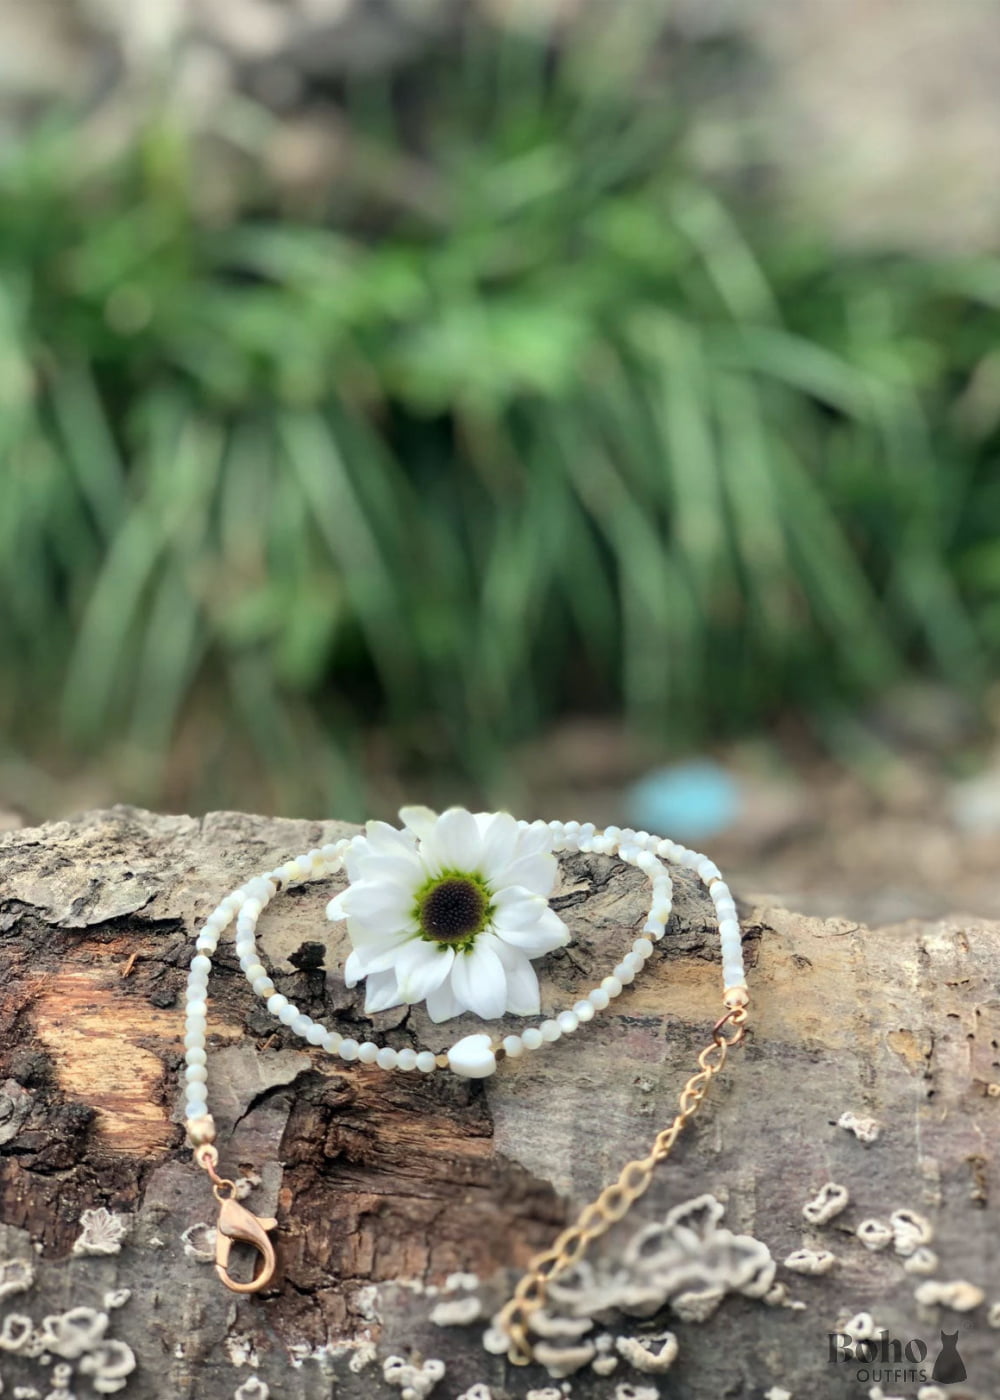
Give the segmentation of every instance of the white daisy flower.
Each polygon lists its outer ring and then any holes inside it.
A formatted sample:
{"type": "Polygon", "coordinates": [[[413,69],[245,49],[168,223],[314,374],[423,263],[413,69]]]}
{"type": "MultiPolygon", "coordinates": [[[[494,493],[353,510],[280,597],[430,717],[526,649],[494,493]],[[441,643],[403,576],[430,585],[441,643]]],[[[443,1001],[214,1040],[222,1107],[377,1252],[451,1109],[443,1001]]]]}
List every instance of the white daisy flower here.
{"type": "Polygon", "coordinates": [[[477,813],[454,807],[439,815],[424,806],[401,809],[402,831],[380,821],[369,821],[364,835],[354,838],[345,860],[350,885],[327,905],[328,918],[346,920],[353,949],[344,968],[348,988],[367,980],[365,1010],[370,1013],[426,1000],[430,1019],[439,1023],[469,1010],[488,1020],[505,1014],[533,1015],[539,1013],[539,984],[530,960],[569,942],[569,929],[547,904],[558,873],[550,830],[541,824],[525,829],[508,813],[477,813]]]}

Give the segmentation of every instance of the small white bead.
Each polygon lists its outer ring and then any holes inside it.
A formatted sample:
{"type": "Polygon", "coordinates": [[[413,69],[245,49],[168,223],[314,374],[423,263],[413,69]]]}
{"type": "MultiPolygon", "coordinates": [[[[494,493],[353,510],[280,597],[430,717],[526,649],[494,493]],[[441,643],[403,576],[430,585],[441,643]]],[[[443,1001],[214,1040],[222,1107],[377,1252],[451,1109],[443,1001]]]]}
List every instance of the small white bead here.
{"type": "Polygon", "coordinates": [[[288,1006],[288,999],[282,994],[276,993],[269,997],[266,1004],[269,1012],[274,1016],[278,1016],[284,1008],[288,1006]]]}
{"type": "Polygon", "coordinates": [[[259,961],[255,961],[243,969],[247,978],[251,985],[257,980],[268,975],[266,969],[259,961]]]}
{"type": "Polygon", "coordinates": [[[287,1023],[295,1034],[301,1037],[305,1037],[310,1029],[314,1024],[311,1017],[303,1013],[298,1013],[287,1023]]]}
{"type": "Polygon", "coordinates": [[[322,1045],[327,1034],[326,1027],[320,1023],[313,1021],[311,1025],[307,1029],[305,1037],[309,1043],[315,1046],[322,1045]]]}
{"type": "Polygon", "coordinates": [[[662,937],[663,933],[663,920],[659,920],[651,913],[643,926],[643,930],[653,938],[658,939],[662,937]]]}
{"type": "Polygon", "coordinates": [[[206,1100],[195,1100],[187,1099],[185,1105],[184,1116],[188,1121],[202,1117],[206,1112],[206,1100]]]}
{"type": "Polygon", "coordinates": [[[397,1066],[402,1071],[408,1072],[414,1070],[417,1065],[417,1052],[410,1048],[405,1048],[397,1051],[397,1066]]]}
{"type": "Polygon", "coordinates": [[[396,1050],[391,1047],[382,1047],[377,1051],[376,1062],[379,1067],[384,1070],[390,1070],[397,1068],[398,1058],[396,1050]]]}
{"type": "Polygon", "coordinates": [[[623,984],[616,968],[614,977],[606,977],[601,981],[601,986],[607,993],[609,997],[614,997],[621,996],[621,992],[623,984]]]}
{"type": "Polygon", "coordinates": [[[204,1084],[207,1083],[207,1066],[200,1064],[189,1064],[185,1070],[185,1077],[189,1084],[195,1082],[204,1084]]]}
{"type": "Polygon", "coordinates": [[[534,1050],[540,1047],[543,1043],[543,1038],[540,1030],[536,1027],[530,1027],[521,1032],[521,1040],[526,1049],[530,1050],[534,1050]]]}
{"type": "Polygon", "coordinates": [[[632,982],[635,977],[635,969],[624,960],[613,969],[613,974],[621,984],[626,985],[632,982]]]}
{"type": "Polygon", "coordinates": [[[574,1004],[572,1009],[581,1023],[591,1021],[595,1014],[595,1008],[589,999],[583,999],[574,1004]]]}
{"type": "Polygon", "coordinates": [[[741,985],[745,980],[745,971],[742,963],[726,963],[723,968],[723,978],[725,986],[741,985]]]}
{"type": "Polygon", "coordinates": [[[646,850],[642,850],[636,860],[636,864],[639,869],[645,873],[650,874],[660,871],[661,867],[660,863],[656,856],[646,850]]]}
{"type": "Polygon", "coordinates": [[[620,839],[622,834],[620,826],[611,825],[604,828],[604,836],[613,843],[617,843],[620,839]]]}
{"type": "Polygon", "coordinates": [[[254,992],[260,997],[266,1000],[275,993],[275,985],[269,976],[265,975],[262,977],[255,978],[251,985],[254,992]]]}
{"type": "Polygon", "coordinates": [[[330,1031],[325,1034],[321,1043],[323,1049],[328,1053],[333,1054],[337,1052],[342,1042],[343,1037],[337,1031],[330,1031]]]}
{"type": "Polygon", "coordinates": [[[362,1063],[371,1064],[376,1063],[379,1052],[379,1048],[374,1042],[366,1041],[359,1044],[358,1057],[362,1063]]]}
{"type": "Polygon", "coordinates": [[[739,921],[734,917],[726,917],[720,919],[719,924],[719,932],[722,939],[734,937],[738,940],[741,936],[741,931],[739,921]]]}
{"type": "Polygon", "coordinates": [[[631,951],[623,957],[621,965],[632,972],[633,977],[642,971],[645,960],[642,956],[631,951]]]}
{"type": "Polygon", "coordinates": [[[199,1099],[204,1103],[207,1099],[207,1090],[206,1083],[202,1081],[194,1081],[187,1084],[186,1090],[187,1098],[189,1102],[199,1099]]]}
{"type": "Polygon", "coordinates": [[[632,947],[632,952],[637,956],[644,960],[648,958],[653,952],[653,945],[651,941],[643,937],[637,937],[634,941],[632,947]]]}
{"type": "Polygon", "coordinates": [[[436,1057],[433,1052],[427,1051],[422,1051],[417,1054],[416,1065],[419,1072],[426,1074],[433,1072],[437,1068],[436,1063],[436,1057]]]}
{"type": "Polygon", "coordinates": [[[186,1013],[189,1020],[199,1018],[204,1019],[207,1014],[207,1005],[206,1000],[200,997],[189,998],[187,1000],[186,1013]]]}
{"type": "Polygon", "coordinates": [[[516,1058],[522,1055],[525,1047],[520,1036],[516,1035],[509,1035],[504,1038],[502,1044],[506,1055],[511,1058],[516,1058]]]}
{"type": "Polygon", "coordinates": [[[190,967],[192,972],[196,972],[207,976],[211,969],[211,959],[201,954],[197,954],[192,960],[190,967]]]}
{"type": "Polygon", "coordinates": [[[205,1049],[200,1046],[194,1046],[187,1049],[185,1056],[186,1063],[189,1065],[205,1065],[207,1062],[207,1057],[205,1049]]]}
{"type": "Polygon", "coordinates": [[[214,953],[217,947],[218,939],[215,935],[203,932],[196,939],[195,947],[197,952],[209,954],[214,953]]]}
{"type": "Polygon", "coordinates": [[[341,1040],[338,1050],[339,1056],[346,1061],[352,1061],[358,1059],[359,1049],[358,1042],[352,1038],[341,1040]]]}
{"type": "Polygon", "coordinates": [[[187,1049],[202,1048],[204,1044],[205,1034],[203,1026],[200,1030],[196,1028],[188,1031],[184,1037],[184,1044],[187,1049]]]}
{"type": "Polygon", "coordinates": [[[300,1014],[298,1009],[293,1003],[289,1003],[278,1012],[278,1019],[285,1025],[290,1027],[300,1014]]]}
{"type": "Polygon", "coordinates": [[[668,900],[663,902],[655,901],[650,916],[663,926],[670,918],[672,911],[672,903],[668,900]]]}
{"type": "Polygon", "coordinates": [[[541,1024],[540,1029],[541,1035],[543,1040],[549,1043],[554,1042],[559,1039],[562,1033],[559,1025],[557,1021],[553,1019],[548,1019],[541,1024]]]}
{"type": "Polygon", "coordinates": [[[610,996],[608,991],[603,986],[593,989],[588,995],[587,1000],[596,1011],[606,1009],[610,1001],[610,996]]]}
{"type": "Polygon", "coordinates": [[[559,1014],[557,1018],[557,1023],[562,1034],[571,1034],[577,1030],[580,1023],[579,1018],[573,1010],[566,1010],[559,1014]]]}

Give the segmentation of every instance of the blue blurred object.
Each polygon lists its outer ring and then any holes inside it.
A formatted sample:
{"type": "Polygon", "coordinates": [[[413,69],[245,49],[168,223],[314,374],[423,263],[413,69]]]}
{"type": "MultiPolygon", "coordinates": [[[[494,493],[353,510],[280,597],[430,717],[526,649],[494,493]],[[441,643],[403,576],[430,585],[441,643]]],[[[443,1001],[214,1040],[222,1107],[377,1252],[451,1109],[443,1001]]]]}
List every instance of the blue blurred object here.
{"type": "Polygon", "coordinates": [[[628,821],[638,828],[689,841],[694,841],[718,835],[732,825],[738,816],[741,801],[739,785],[727,770],[711,760],[698,760],[660,768],[650,773],[627,790],[624,799],[628,821]]]}

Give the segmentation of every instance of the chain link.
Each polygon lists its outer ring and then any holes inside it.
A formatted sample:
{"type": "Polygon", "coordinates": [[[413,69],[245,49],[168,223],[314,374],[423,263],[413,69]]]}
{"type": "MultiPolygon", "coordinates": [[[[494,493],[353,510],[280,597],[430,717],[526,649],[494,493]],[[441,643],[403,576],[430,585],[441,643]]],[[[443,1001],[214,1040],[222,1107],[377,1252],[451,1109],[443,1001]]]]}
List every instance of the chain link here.
{"type": "Polygon", "coordinates": [[[699,1070],[688,1080],[678,1098],[678,1111],[670,1125],[659,1133],[646,1157],[628,1162],[621,1171],[618,1180],[605,1188],[597,1199],[584,1207],[575,1223],[563,1231],[550,1247],[535,1257],[500,1314],[497,1322],[509,1338],[508,1359],[516,1365],[527,1365],[533,1360],[533,1347],[530,1338],[532,1316],[546,1305],[548,1281],[566,1272],[583,1257],[591,1241],[606,1233],[612,1225],[623,1219],[652,1182],[654,1167],[668,1157],[683,1128],[699,1109],[715,1076],[725,1065],[729,1049],[744,1040],[747,1011],[745,1005],[731,1007],[713,1028],[711,1041],[698,1055],[699,1070]]]}

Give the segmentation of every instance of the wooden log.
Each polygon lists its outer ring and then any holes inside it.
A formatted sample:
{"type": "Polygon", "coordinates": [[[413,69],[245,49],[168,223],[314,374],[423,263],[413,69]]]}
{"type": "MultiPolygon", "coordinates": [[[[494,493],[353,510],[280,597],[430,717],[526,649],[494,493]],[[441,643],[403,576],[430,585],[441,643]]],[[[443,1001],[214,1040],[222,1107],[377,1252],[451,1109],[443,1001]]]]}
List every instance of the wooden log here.
{"type": "MultiPolygon", "coordinates": [[[[85,1396],[120,1379],[124,1396],[259,1400],[265,1395],[362,1400],[403,1394],[384,1377],[386,1358],[445,1363],[433,1400],[455,1400],[479,1382],[498,1400],[560,1386],[539,1367],[517,1369],[481,1345],[486,1323],[532,1255],[666,1125],[722,1004],[712,907],[697,882],[680,873],[673,922],[643,975],[594,1022],[549,1049],[506,1063],[487,1081],[393,1073],[332,1059],[276,1026],[246,984],[225,938],[209,983],[210,1091],[224,1170],[255,1183],[247,1205],[278,1220],[279,1275],[265,1295],[239,1298],[221,1287],[209,1262],[215,1206],[206,1177],[193,1166],[180,1123],[183,986],[196,927],[227,891],[249,876],[350,828],[222,813],[196,820],[122,808],[0,836],[0,1371],[6,1395],[85,1396]],[[437,1318],[483,1313],[470,1325],[438,1325],[437,1318]]],[[[967,1377],[942,1395],[1000,1397],[1000,1280],[997,1161],[1000,1138],[1000,925],[959,918],[870,931],[848,920],[816,920],[743,900],[753,1026],[644,1198],[592,1252],[591,1296],[611,1309],[583,1339],[600,1347],[567,1381],[573,1400],[620,1396],[829,1398],[869,1393],[912,1396],[929,1384],[942,1333],[954,1333],[967,1377]],[[914,1211],[934,1230],[925,1274],[913,1272],[911,1223],[879,1251],[865,1247],[856,1228],[914,1211]],[[854,1354],[829,1336],[864,1312],[873,1318],[875,1360],[854,1354]],[[808,1223],[802,1209],[830,1181],[848,1189],[850,1205],[825,1223],[808,1223]],[[670,1329],[679,1351],[668,1372],[637,1371],[631,1363],[663,1345],[647,1338],[670,1329]],[[797,1274],[782,1262],[804,1245],[836,1256],[830,1273],[797,1274]],[[664,1291],[648,1321],[620,1313],[629,1287],[664,1291]],[[674,1211],[674,1225],[645,1240],[659,1262],[650,1274],[634,1236],[674,1211]],[[740,1292],[739,1270],[749,1257],[771,1301],[740,1292]],[[944,1295],[971,1310],[917,1300],[954,1281],[976,1287],[944,1295]],[[726,1214],[703,1205],[694,1223],[676,1208],[709,1195],[726,1214]],[[670,1270],[680,1242],[687,1251],[684,1287],[670,1270]]],[[[358,1035],[437,1050],[482,1025],[473,1018],[435,1028],[419,1007],[364,1018],[361,992],[343,988],[344,937],[323,917],[334,883],[283,893],[261,919],[261,940],[280,989],[307,1012],[358,1035]]],[[[562,1010],[607,973],[643,924],[648,887],[638,872],[600,855],[562,856],[555,903],[574,931],[574,943],[542,961],[544,1009],[562,1010]]],[[[552,1309],[565,1323],[577,1294],[552,1309]]]]}

